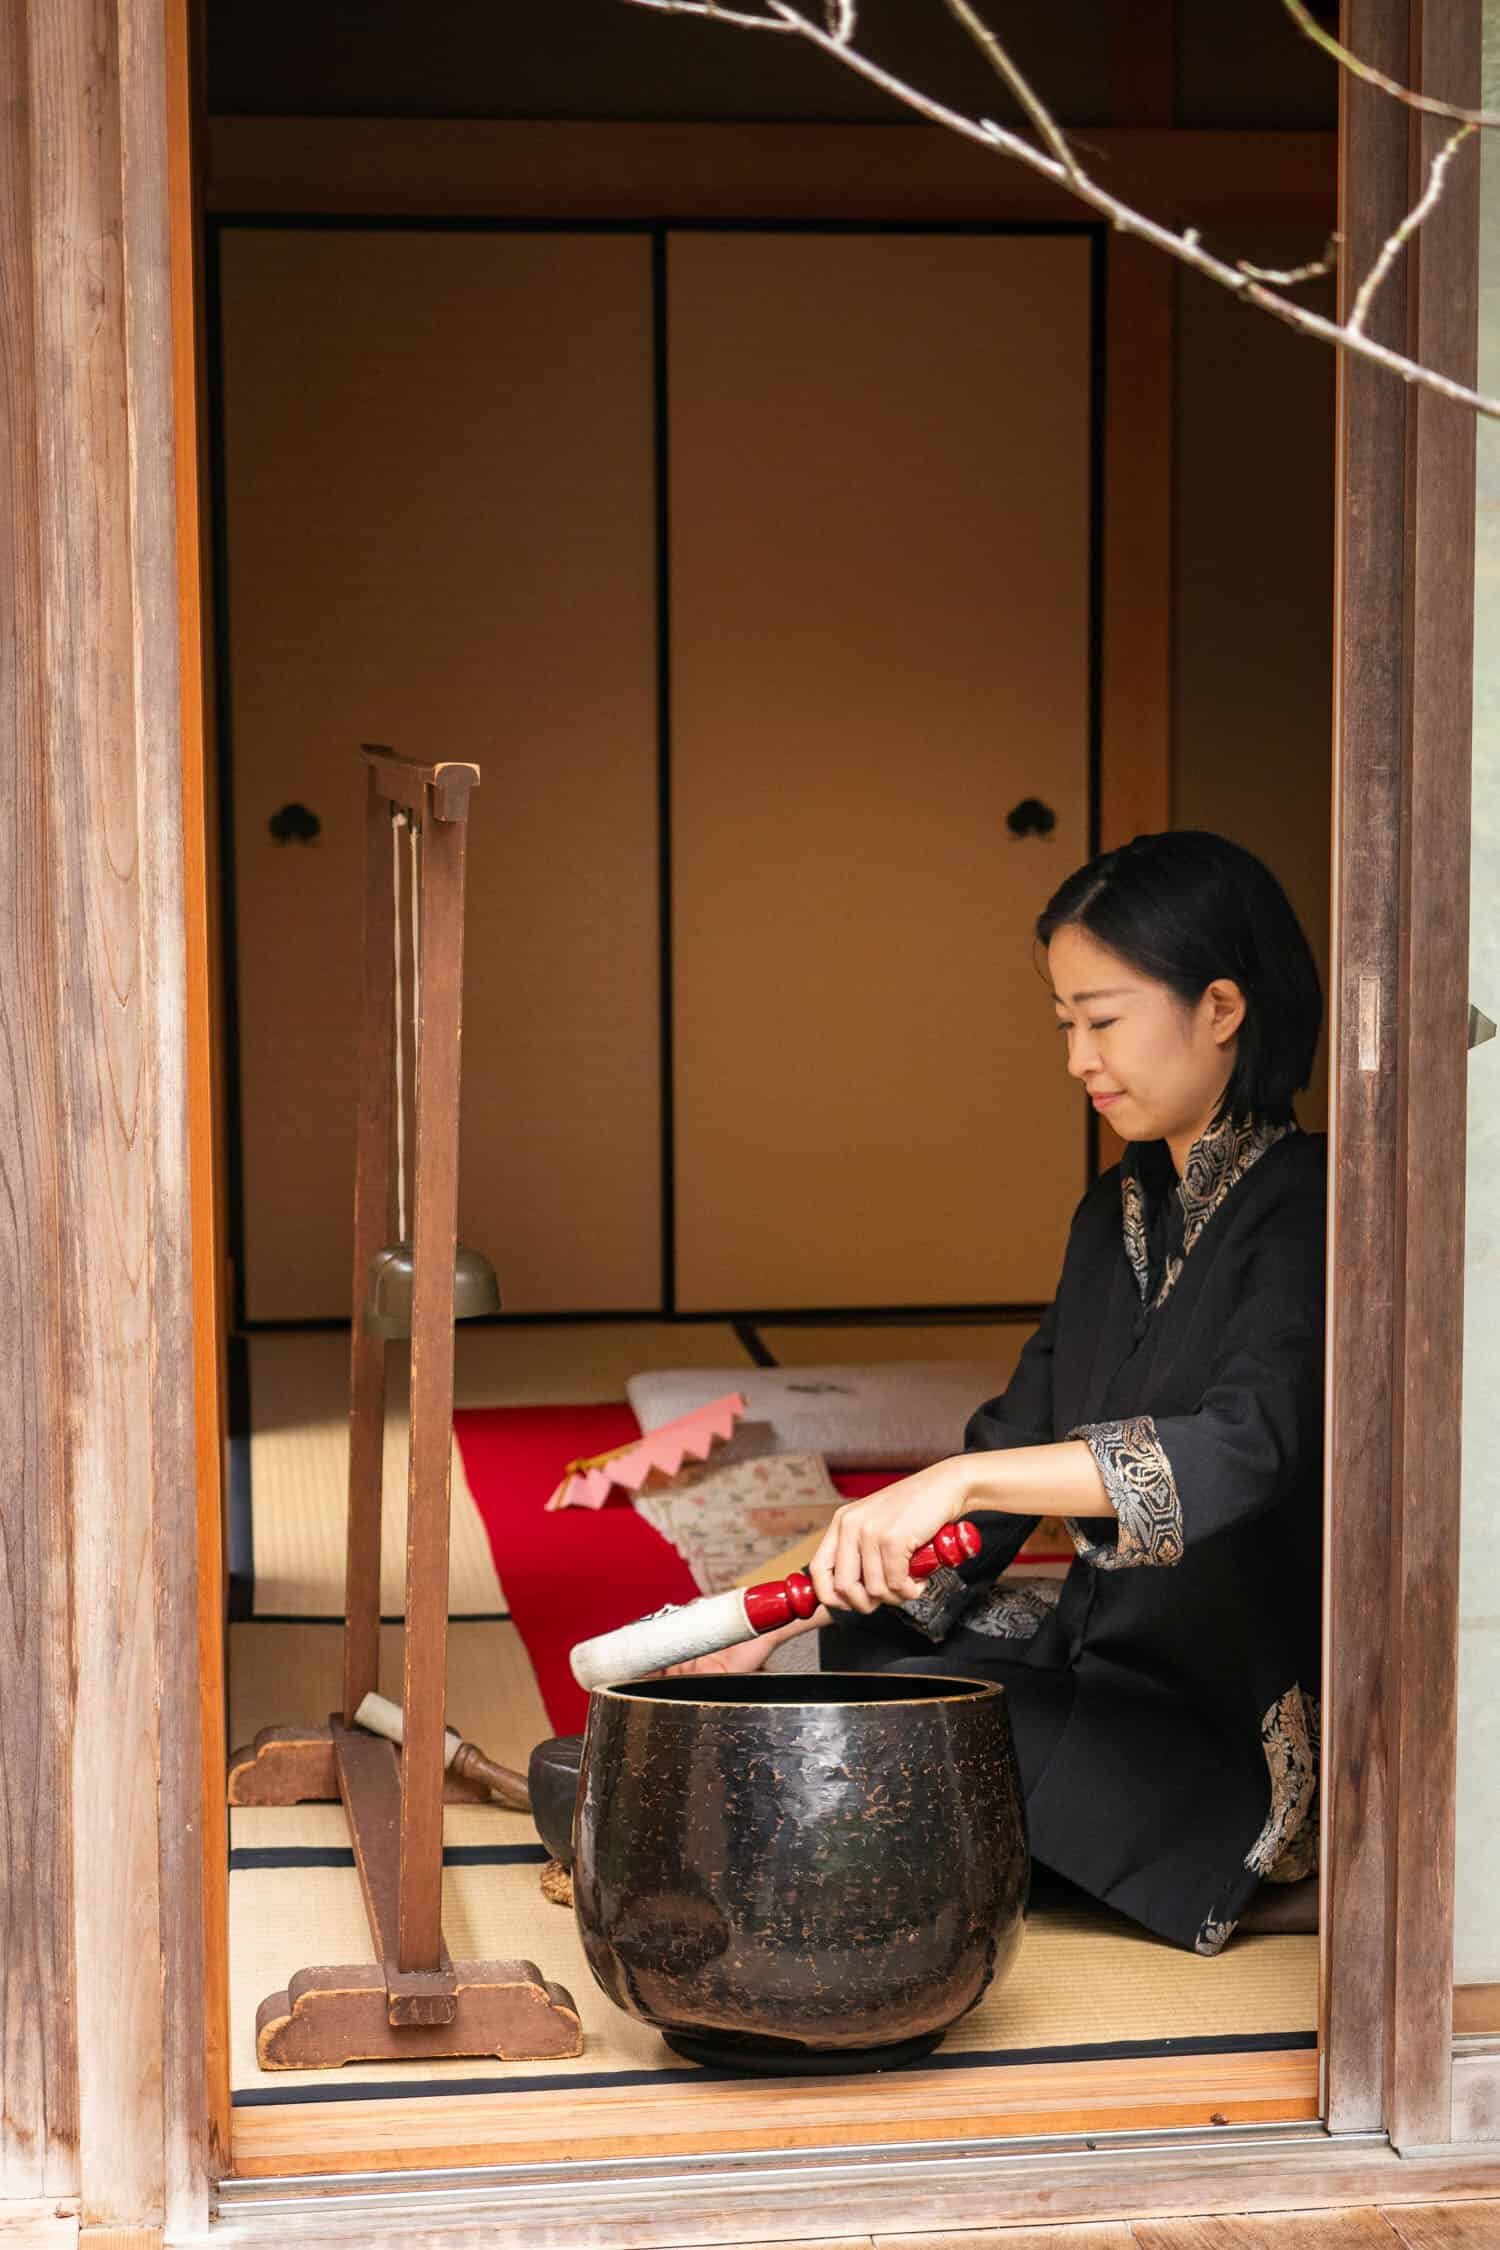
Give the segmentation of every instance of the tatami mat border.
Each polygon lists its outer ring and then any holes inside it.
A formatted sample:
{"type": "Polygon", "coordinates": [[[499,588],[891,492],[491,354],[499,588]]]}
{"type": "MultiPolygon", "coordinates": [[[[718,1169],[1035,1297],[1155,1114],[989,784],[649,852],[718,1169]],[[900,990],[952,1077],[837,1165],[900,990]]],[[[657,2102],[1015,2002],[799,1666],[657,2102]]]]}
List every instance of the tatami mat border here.
{"type": "MultiPolygon", "coordinates": [[[[229,1853],[230,1872],[248,1872],[299,1867],[353,1869],[356,1863],[352,1846],[236,1846],[229,1853]]],[[[541,1844],[520,1843],[505,1845],[473,1845],[445,1844],[441,1858],[444,1867],[524,1865],[545,1865],[551,1856],[541,1844]]]]}
{"type": "Polygon", "coordinates": [[[253,1508],[251,1484],[251,1415],[249,1346],[243,1334],[231,1333],[226,1345],[227,1471],[227,1615],[230,1622],[246,1621],[253,1614],[254,1592],[253,1508]]]}
{"type": "MultiPolygon", "coordinates": [[[[257,1625],[344,1627],[346,1620],[343,1613],[335,1613],[259,1612],[233,1622],[257,1625]]],[[[511,1612],[507,1609],[478,1611],[449,1611],[448,1624],[513,1623],[511,1612]]],[[[405,1622],[404,1612],[382,1613],[380,1623],[385,1626],[402,1626],[405,1622]]]]}
{"type": "MultiPolygon", "coordinates": [[[[361,2082],[235,2090],[231,2105],[240,2108],[355,2101],[552,2092],[565,2084],[566,2091],[746,2082],[744,2073],[696,2066],[687,2069],[631,2070],[570,2075],[565,2079],[539,2074],[458,2080],[361,2082]]],[[[1310,2051],[1318,2045],[1315,2031],[1171,2038],[1147,2042],[1114,2042],[1075,2046],[991,2050],[949,2055],[939,2053],[907,2068],[903,2075],[968,2070],[983,2067],[1010,2067],[1160,2059],[1198,2055],[1310,2051]]]]}

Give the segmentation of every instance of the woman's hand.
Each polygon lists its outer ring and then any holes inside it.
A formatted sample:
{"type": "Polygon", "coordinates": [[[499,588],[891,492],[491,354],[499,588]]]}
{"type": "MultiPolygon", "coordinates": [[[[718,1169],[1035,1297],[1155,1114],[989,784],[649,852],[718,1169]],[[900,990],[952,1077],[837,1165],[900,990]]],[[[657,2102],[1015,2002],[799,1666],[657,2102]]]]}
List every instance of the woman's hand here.
{"type": "Polygon", "coordinates": [[[909,1558],[947,1523],[961,1517],[968,1502],[966,1460],[962,1455],[920,1471],[864,1499],[843,1504],[836,1512],[807,1569],[821,1603],[870,1614],[881,1604],[908,1600],[920,1591],[920,1583],[909,1575],[909,1558]]]}
{"type": "Polygon", "coordinates": [[[734,1645],[727,1649],[707,1654],[669,1666],[661,1676],[669,1678],[709,1675],[740,1675],[758,1672],[765,1664],[775,1640],[774,1635],[761,1635],[734,1645]]]}

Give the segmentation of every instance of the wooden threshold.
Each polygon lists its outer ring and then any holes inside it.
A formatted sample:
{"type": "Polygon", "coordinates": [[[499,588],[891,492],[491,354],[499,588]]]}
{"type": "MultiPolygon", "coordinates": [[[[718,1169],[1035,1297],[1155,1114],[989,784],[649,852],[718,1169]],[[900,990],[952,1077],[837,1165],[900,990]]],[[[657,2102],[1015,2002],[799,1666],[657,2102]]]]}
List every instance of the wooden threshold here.
{"type": "Polygon", "coordinates": [[[472,2095],[460,2092],[370,2100],[291,2101],[235,2110],[232,2141],[235,2178],[362,2172],[841,2147],[1311,2120],[1318,2115],[1318,2057],[1311,2048],[1021,2065],[816,2081],[719,2081],[570,2089],[565,2077],[544,2091],[472,2095]]]}

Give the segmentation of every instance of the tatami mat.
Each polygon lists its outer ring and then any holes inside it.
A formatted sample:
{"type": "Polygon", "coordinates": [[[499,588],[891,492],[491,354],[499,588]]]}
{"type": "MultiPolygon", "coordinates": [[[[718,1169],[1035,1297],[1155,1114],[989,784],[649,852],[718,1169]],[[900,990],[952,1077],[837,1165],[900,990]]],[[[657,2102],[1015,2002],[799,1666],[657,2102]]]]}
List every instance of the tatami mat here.
{"type": "MultiPolygon", "coordinates": [[[[945,2055],[1311,2031],[1316,2020],[1317,1939],[1243,1939],[1209,1962],[1154,1942],[1108,1915],[1046,1910],[1034,1914],[1013,1973],[949,2039],[945,2055]]],[[[314,1864],[347,1850],[347,1828],[337,1805],[237,1809],[231,1816],[232,2081],[237,2090],[327,2082],[327,2074],[261,2073],[254,2060],[253,2023],[258,2001],[309,1962],[366,1961],[371,1950],[354,1865],[314,1864]]],[[[537,1884],[541,1851],[528,1818],[496,1807],[448,1807],[444,1832],[449,1849],[505,1852],[504,1863],[450,1866],[445,1877],[445,1937],[455,1956],[530,1958],[570,1989],[582,2009],[586,2044],[581,2062],[545,2066],[547,2073],[640,2071],[679,2067],[654,2034],[620,2014],[592,1985],[570,1915],[542,1900],[537,1884]]],[[[232,1736],[243,1743],[263,1724],[320,1718],[337,1700],[340,1642],[335,1626],[244,1623],[231,1628],[232,1736]]],[[[504,1762],[520,1768],[548,1728],[518,1634],[510,1623],[476,1622],[449,1629],[449,1713],[452,1724],[504,1762]]],[[[494,2061],[421,2066],[421,2077],[495,2083],[507,2070],[494,2061]]],[[[388,1626],[382,1634],[382,1672],[388,1686],[399,1686],[402,1630],[388,1626]]],[[[390,2083],[404,2076],[401,2068],[359,2065],[339,2074],[339,2082],[390,2083]]]]}
{"type": "MultiPolygon", "coordinates": [[[[344,1331],[256,1335],[249,1339],[250,1467],[254,1615],[330,1615],[342,1610],[348,1457],[349,1341],[344,1331]]],[[[455,1399],[459,1407],[623,1399],[626,1378],[640,1369],[664,1365],[741,1367],[750,1364],[732,1329],[721,1325],[585,1324],[528,1329],[459,1327],[455,1339],[455,1399]]],[[[404,1607],[407,1442],[407,1361],[402,1353],[390,1353],[382,1533],[381,1611],[398,1615],[404,1607]]],[[[492,1612],[505,1606],[486,1535],[455,1449],[452,1494],[450,1607],[455,1614],[492,1612]]]]}
{"type": "MultiPolygon", "coordinates": [[[[280,1724],[320,1724],[341,1700],[342,1634],[339,1626],[248,1622],[229,1626],[229,1728],[232,1747],[246,1747],[260,1728],[280,1724]]],[[[448,1724],[504,1764],[524,1768],[533,1744],[552,1733],[519,1632],[508,1622],[451,1622],[448,1635],[448,1724]]],[[[384,1693],[400,1700],[404,1629],[388,1624],[381,1632],[381,1682],[384,1693]]]]}
{"type": "MultiPolygon", "coordinates": [[[[277,2100],[301,2083],[348,2092],[409,2081],[412,2069],[462,2090],[558,2076],[683,2070],[654,2034],[619,2013],[591,1983],[570,1915],[540,1897],[536,1835],[527,1817],[488,1807],[448,1807],[445,1844],[463,1862],[445,1870],[445,1934],[454,1956],[527,1957],[571,1990],[584,2016],[585,2055],[573,2064],[356,2065],[337,2073],[260,2073],[253,2054],[256,2005],[306,1964],[372,1958],[342,1811],[328,1806],[237,1809],[231,1816],[230,1916],[232,2081],[240,2098],[277,2100]]],[[[244,1745],[262,1725],[319,1721],[339,1699],[340,1628],[306,1620],[338,1613],[342,1600],[348,1338],[340,1334],[255,1337],[251,1342],[252,1454],[257,1619],[230,1628],[231,1741],[244,1745]]],[[[1033,1916],[1012,1974],[946,2042],[945,2059],[1184,2040],[1310,2034],[1316,2022],[1317,1939],[1242,1938],[1210,1962],[1153,1942],[1110,1916],[1048,1909],[1033,1916]]],[[[747,1357],[727,1327],[621,1325],[589,1329],[459,1331],[457,1397],[462,1405],[621,1397],[626,1375],[656,1365],[745,1365],[747,1357]]],[[[449,1720],[502,1762],[524,1768],[531,1746],[550,1731],[524,1649],[505,1608],[479,1517],[455,1465],[452,1609],[482,1614],[449,1628],[449,1720]]],[[[1024,1326],[778,1329],[766,1333],[777,1358],[791,1364],[980,1356],[993,1337],[999,1386],[1026,1334],[1024,1326]]],[[[382,1608],[401,1609],[405,1423],[398,1355],[393,1355],[382,1608]]],[[[399,1695],[402,1631],[382,1629],[382,1683],[399,1695]]]]}
{"type": "MultiPolygon", "coordinates": [[[[1316,2022],[1317,1939],[1246,1938],[1209,1962],[1139,1937],[1103,1917],[1052,1909],[1033,1915],[1011,1972],[945,2041],[944,2057],[1031,2053],[1038,2049],[1308,2032],[1316,2022]]],[[[520,1864],[508,1857],[528,1827],[520,1815],[450,1807],[448,1847],[506,1849],[503,1863],[449,1865],[444,1878],[444,1936],[455,1958],[524,1957],[568,1988],[581,2008],[585,2053],[574,2062],[507,2066],[494,2060],[419,2066],[423,2080],[480,2081],[490,2090],[506,2078],[681,2069],[655,2033],[618,2011],[593,1984],[570,1912],[545,1902],[538,1887],[540,1851],[520,1864]]],[[[253,2056],[255,2006],[301,1966],[372,1958],[354,1865],[243,1865],[245,1852],[284,1852],[295,1829],[320,1856],[340,1840],[341,1815],[330,1808],[236,1813],[230,1890],[233,2086],[237,2092],[328,2082],[328,2073],[262,2073],[253,2056]]],[[[410,2074],[400,2065],[360,2064],[339,2073],[340,2083],[391,2084],[410,2074]]]]}

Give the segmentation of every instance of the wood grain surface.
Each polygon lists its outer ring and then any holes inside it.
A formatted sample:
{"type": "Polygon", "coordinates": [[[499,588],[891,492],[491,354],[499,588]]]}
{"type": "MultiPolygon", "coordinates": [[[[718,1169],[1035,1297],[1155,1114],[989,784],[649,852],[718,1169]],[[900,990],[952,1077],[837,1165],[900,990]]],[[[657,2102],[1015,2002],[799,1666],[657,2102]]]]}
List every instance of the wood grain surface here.
{"type": "Polygon", "coordinates": [[[1388,2210],[1383,2214],[1406,2250],[1500,2250],[1500,2203],[1489,2201],[1428,2204],[1388,2210]]]}
{"type": "Polygon", "coordinates": [[[20,2113],[24,2170],[39,2186],[77,2188],[90,2226],[205,2219],[203,1949],[192,1280],[187,1119],[177,571],[164,34],[160,9],[128,0],[103,19],[83,0],[41,0],[0,13],[6,45],[5,349],[26,349],[35,383],[6,400],[8,444],[29,458],[5,512],[23,531],[9,626],[25,643],[5,661],[15,778],[6,800],[24,843],[7,892],[10,943],[0,970],[8,1034],[6,1213],[22,1228],[14,1318],[28,1355],[13,1462],[19,1517],[5,1532],[10,1594],[0,1652],[6,1708],[7,1835],[22,1840],[26,1874],[6,1865],[5,1944],[22,1952],[5,1979],[5,2096],[20,2113]],[[25,269],[12,221],[33,245],[25,269]],[[25,1145],[45,1115],[47,1146],[25,1145]]]}
{"type": "Polygon", "coordinates": [[[1048,2133],[1311,2119],[1316,2110],[1316,2056],[1297,2050],[1209,2057],[1192,2055],[1114,2062],[978,2067],[921,2079],[743,2085],[739,2082],[570,2090],[563,2079],[545,2092],[264,2105],[235,2111],[235,2170],[241,2176],[317,2171],[390,2171],[458,2163],[491,2164],[714,2153],[775,2146],[786,2149],[1048,2133]]]}
{"type": "Polygon", "coordinates": [[[9,1376],[0,1390],[0,1448],[8,1470],[0,1495],[0,1706],[6,1717],[0,1769],[0,1928],[4,1931],[5,1973],[0,1980],[0,2198],[64,2193],[77,2185],[76,2053],[71,1994],[71,1924],[68,1624],[60,1252],[60,1123],[55,1051],[58,1034],[52,867],[48,841],[37,396],[34,368],[31,162],[36,127],[27,102],[28,52],[25,0],[0,0],[0,83],[10,90],[0,133],[0,734],[8,744],[7,783],[0,815],[0,1035],[5,1093],[0,1112],[0,1267],[12,1280],[0,1294],[0,1353],[9,1376]]]}
{"type": "MultiPolygon", "coordinates": [[[[770,2250],[771,2244],[903,2246],[903,2250],[1017,2250],[1125,2250],[1149,2224],[1159,2250],[1203,2250],[1205,2214],[1234,2221],[1236,2250],[1327,2250],[1329,2222],[1346,2210],[1377,2211],[1388,2230],[1384,2250],[1402,2250],[1406,2214],[1431,2206],[1435,2229],[1448,2209],[1466,2210],[1483,2229],[1500,2176],[1500,2158],[1453,2151],[1402,2160],[1388,2149],[1311,2139],[1282,2146],[1272,2162],[1265,2149],[1192,2147],[1086,2154],[1076,2149],[987,2162],[977,2153],[960,2168],[903,2162],[898,2183],[870,2174],[834,2185],[794,2166],[759,2178],[752,2238],[720,2179],[641,2187],[633,2198],[588,2208],[572,2180],[515,2204],[499,2183],[410,2216],[399,2235],[404,2250],[467,2250],[503,2232],[509,2250],[555,2250],[560,2239],[579,2250],[660,2250],[690,2242],[733,2250],[770,2250]],[[808,2235],[824,2215],[844,2221],[839,2237],[808,2235]],[[896,2194],[904,2229],[896,2236],[884,2232],[896,2194]]],[[[220,2225],[227,2250],[242,2250],[278,2225],[277,2245],[334,2245],[369,2238],[370,2205],[270,2213],[251,2231],[248,2199],[232,2190],[220,2225]]],[[[1443,2236],[1425,2234],[1420,2250],[1434,2250],[1443,2236]]]]}
{"type": "MultiPolygon", "coordinates": [[[[162,2086],[140,2076],[124,2027],[124,2076],[102,2092],[109,2133],[97,2174],[85,2162],[83,2218],[187,2230],[208,2223],[203,1832],[205,1823],[198,1588],[198,1414],[191,1139],[187,1088],[188,994],[184,847],[180,525],[176,489],[181,434],[175,407],[181,304],[174,296],[173,130],[165,9],[160,0],[124,0],[112,17],[119,72],[118,150],[125,394],[116,410],[127,438],[126,479],[138,860],[128,872],[101,849],[119,813],[103,793],[93,799],[97,858],[88,920],[102,920],[123,877],[138,886],[143,1080],[139,1118],[100,1111],[119,1158],[129,1152],[146,1190],[148,1259],[144,1275],[150,1344],[143,1366],[116,1357],[108,1325],[91,1348],[105,1357],[111,1391],[138,1389],[149,1427],[149,1482],[138,1503],[151,1546],[154,1639],[142,1630],[125,1660],[145,1701],[145,1742],[156,1736],[155,1802],[142,1801],[131,1853],[152,1864],[159,1922],[147,2004],[161,2019],[162,2086]],[[132,2141],[132,2169],[161,2180],[150,2199],[118,2203],[112,2174],[121,2137],[132,2141]]],[[[118,1616],[91,1619],[107,1700],[94,1711],[91,1758],[121,1766],[114,1687],[122,1652],[118,1616]]],[[[92,1535],[106,1535],[113,1497],[107,1473],[102,1485],[77,1494],[92,1535]]],[[[95,1027],[81,1026],[91,1073],[97,1063],[97,1029],[116,1002],[112,981],[94,991],[95,1027]]],[[[105,1854],[96,1874],[113,1914],[134,1906],[105,1854]]],[[[116,459],[118,430],[98,388],[90,397],[107,458],[116,459]]],[[[125,665],[127,650],[117,645],[107,659],[112,675],[125,665]]],[[[80,9],[83,51],[97,19],[80,9]]],[[[93,783],[116,778],[110,752],[93,783]]],[[[88,1843],[75,1842],[75,1857],[93,1869],[88,1843]]],[[[94,281],[87,245],[79,279],[94,281]]],[[[127,1279],[123,1259],[110,1293],[127,1279]]]]}
{"type": "MultiPolygon", "coordinates": [[[[167,911],[161,942],[180,941],[181,904],[151,894],[181,850],[176,773],[143,831],[148,779],[160,787],[161,731],[177,721],[145,700],[161,691],[157,648],[137,645],[141,522],[133,514],[125,274],[134,219],[121,166],[120,25],[102,30],[89,6],[61,0],[29,8],[40,439],[44,469],[38,483],[48,695],[42,728],[60,990],[55,1043],[62,1198],[56,1250],[32,1267],[43,1297],[62,1309],[68,1445],[62,1480],[72,1540],[73,1705],[52,1715],[71,1731],[75,1851],[73,1935],[83,2213],[94,2222],[160,2217],[163,2204],[163,2098],[166,2072],[157,1772],[160,1753],[155,1520],[158,1447],[168,1441],[152,1376],[156,1276],[180,1317],[163,1340],[190,1411],[191,1373],[177,1358],[192,1332],[169,1269],[189,1238],[155,1141],[164,1128],[185,1188],[186,1166],[171,1108],[182,1052],[158,1047],[155,998],[145,990],[159,934],[146,926],[159,902],[167,911]],[[175,1242],[157,1231],[177,1219],[175,1242]]],[[[168,607],[158,626],[175,648],[176,586],[154,585],[168,607]]],[[[197,1868],[177,1903],[196,1933],[197,1868]]],[[[197,1732],[196,1695],[181,1714],[197,1732]]],[[[165,1587],[162,1611],[171,1631],[176,1621],[165,1587]]],[[[172,493],[170,431],[163,480],[172,493]]]]}
{"type": "MultiPolygon", "coordinates": [[[[608,123],[219,116],[209,125],[206,194],[211,210],[515,216],[526,218],[723,217],[1075,219],[1087,215],[1075,200],[1017,164],[1000,162],[937,128],[903,126],[898,164],[891,163],[890,126],[772,124],[608,123]]],[[[1087,134],[1095,168],[1115,193],[1158,217],[1220,223],[1240,218],[1328,221],[1335,201],[1335,136],[1326,132],[1095,128],[1087,134]]]]}
{"type": "Polygon", "coordinates": [[[1355,2207],[1330,2211],[1131,2222],[1129,2231],[1140,2250],[1399,2250],[1391,2228],[1376,2209],[1355,2207]]]}
{"type": "Polygon", "coordinates": [[[380,1574],[387,1361],[386,1340],[367,1331],[362,1315],[372,1259],[393,1239],[396,1201],[392,1147],[396,901],[391,876],[392,839],[405,850],[373,770],[366,775],[362,885],[362,964],[356,1118],[349,1403],[350,1454],[347,1492],[343,1716],[350,1726],[364,1695],[379,1689],[380,1574]]]}
{"type": "Polygon", "coordinates": [[[442,1954],[441,1876],[454,1350],[454,1271],[459,1141],[466,818],[433,818],[429,809],[421,842],[421,1028],[416,1070],[410,1440],[403,1692],[403,1742],[399,1865],[399,1966],[402,1971],[436,1970],[442,1954]]]}
{"type": "MultiPolygon", "coordinates": [[[[206,487],[206,358],[202,347],[201,222],[196,155],[204,98],[201,46],[195,36],[203,0],[164,0],[165,44],[179,642],[188,1111],[193,1289],[193,1350],[196,1459],[201,1772],[216,1779],[225,1768],[227,1480],[227,1182],[223,1044],[217,1000],[223,970],[219,920],[218,808],[208,684],[212,674],[203,493],[206,487]]],[[[208,1793],[201,1827],[204,1935],[204,1998],[209,2166],[222,2171],[229,2147],[227,1837],[216,1786],[208,1793]]]]}
{"type": "MultiPolygon", "coordinates": [[[[1397,2148],[1438,2144],[1450,2133],[1457,1697],[1469,921],[1469,822],[1474,570],[1475,424],[1472,416],[1425,393],[1407,399],[1405,850],[1398,1098],[1402,1111],[1397,1206],[1397,1323],[1404,1346],[1395,1389],[1393,1599],[1391,1641],[1392,1738],[1397,1764],[1393,1858],[1391,2022],[1386,2054],[1386,2125],[1397,2148]]],[[[1421,361],[1471,383],[1477,366],[1479,163],[1471,148],[1409,267],[1410,346],[1421,361]]],[[[1412,8],[1416,81],[1469,104],[1480,100],[1481,0],[1447,0],[1412,8]]],[[[1432,118],[1413,119],[1413,155],[1424,178],[1443,144],[1432,118]]]]}
{"type": "MultiPolygon", "coordinates": [[[[1328,1831],[1323,1963],[1328,2120],[1333,2129],[1374,2130],[1384,2117],[1384,1991],[1390,1924],[1388,1881],[1390,1676],[1383,1657],[1390,1582],[1391,1390],[1395,1344],[1396,1030],[1399,960],[1405,400],[1399,389],[1356,360],[1341,362],[1337,408],[1340,467],[1337,538],[1333,867],[1335,952],[1331,996],[1329,1248],[1331,1274],[1327,1445],[1329,1489],[1328,1668],[1324,1694],[1324,1774],[1328,1831]]],[[[1342,86],[1341,221],[1349,247],[1342,285],[1347,296],[1406,207],[1406,126],[1395,106],[1348,78],[1342,86]]],[[[1348,35],[1385,68],[1405,69],[1407,0],[1354,0],[1348,35]]],[[[1405,273],[1398,268],[1373,311],[1382,342],[1405,336],[1405,273]]]]}

